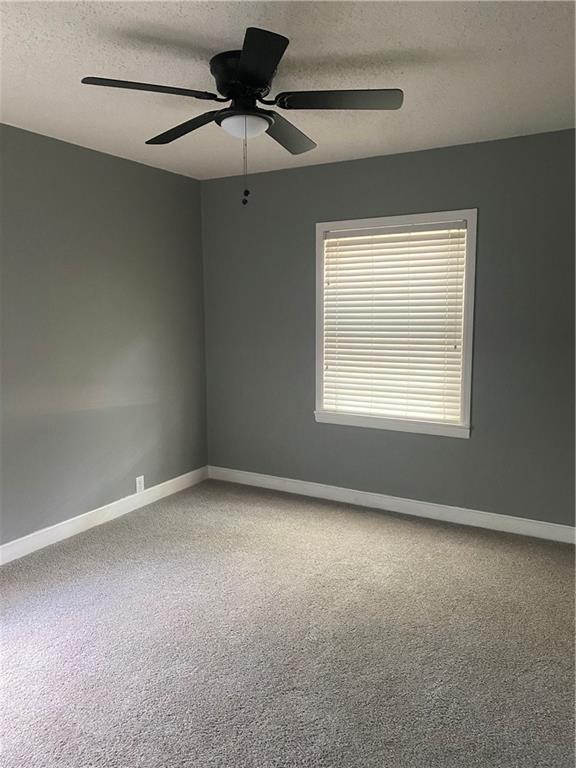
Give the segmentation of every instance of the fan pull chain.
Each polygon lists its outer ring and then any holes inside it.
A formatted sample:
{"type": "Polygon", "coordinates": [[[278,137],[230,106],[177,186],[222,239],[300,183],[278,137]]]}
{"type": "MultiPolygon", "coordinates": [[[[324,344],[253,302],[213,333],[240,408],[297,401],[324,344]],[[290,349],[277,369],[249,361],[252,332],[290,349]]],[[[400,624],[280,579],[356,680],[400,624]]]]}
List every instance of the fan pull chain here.
{"type": "Polygon", "coordinates": [[[248,196],[251,194],[247,187],[248,163],[247,131],[247,122],[246,115],[244,115],[245,128],[244,132],[243,145],[243,168],[244,192],[244,196],[242,200],[242,204],[245,205],[248,203],[248,196]]]}

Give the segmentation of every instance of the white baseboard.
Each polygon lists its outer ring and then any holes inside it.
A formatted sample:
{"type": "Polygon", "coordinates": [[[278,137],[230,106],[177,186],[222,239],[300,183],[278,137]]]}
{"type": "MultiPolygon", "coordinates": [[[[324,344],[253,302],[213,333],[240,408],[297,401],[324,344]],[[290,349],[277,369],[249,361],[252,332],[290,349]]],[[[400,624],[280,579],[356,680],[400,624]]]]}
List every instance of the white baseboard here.
{"type": "Polygon", "coordinates": [[[529,536],[567,543],[575,543],[575,529],[570,526],[414,500],[311,482],[219,467],[210,466],[200,468],[147,489],[141,493],[132,495],[9,542],[0,546],[0,564],[4,564],[147,505],[199,483],[208,478],[282,491],[299,495],[336,501],[420,517],[529,536]]]}
{"type": "Polygon", "coordinates": [[[99,525],[199,483],[208,477],[207,467],[205,466],[169,480],[147,489],[142,492],[125,497],[104,506],[79,515],[46,528],[41,529],[21,538],[6,543],[0,546],[0,565],[22,557],[35,551],[99,525]]]}
{"type": "Polygon", "coordinates": [[[414,516],[540,538],[567,543],[575,543],[575,529],[571,526],[439,504],[338,487],[334,486],[219,467],[208,466],[208,478],[282,491],[295,494],[336,501],[414,516]]]}

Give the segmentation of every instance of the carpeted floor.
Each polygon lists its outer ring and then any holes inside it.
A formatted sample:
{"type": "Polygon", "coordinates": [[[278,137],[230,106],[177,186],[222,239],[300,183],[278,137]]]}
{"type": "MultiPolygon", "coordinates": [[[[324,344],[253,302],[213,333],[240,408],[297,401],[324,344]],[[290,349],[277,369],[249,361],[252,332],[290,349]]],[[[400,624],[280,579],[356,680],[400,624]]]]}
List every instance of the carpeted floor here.
{"type": "Polygon", "coordinates": [[[3,570],[4,768],[270,768],[274,767],[363,768],[573,768],[573,550],[569,546],[404,517],[211,481],[6,566],[3,570]]]}

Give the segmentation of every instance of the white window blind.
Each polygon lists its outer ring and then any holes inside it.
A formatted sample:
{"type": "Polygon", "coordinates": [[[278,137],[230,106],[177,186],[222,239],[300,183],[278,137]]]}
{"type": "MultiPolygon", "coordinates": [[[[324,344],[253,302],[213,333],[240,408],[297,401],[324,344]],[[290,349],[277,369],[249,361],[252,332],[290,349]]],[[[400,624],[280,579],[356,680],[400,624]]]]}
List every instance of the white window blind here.
{"type": "MultiPolygon", "coordinates": [[[[396,218],[379,226],[358,227],[358,222],[349,222],[350,227],[321,230],[321,314],[320,387],[317,417],[330,414],[350,417],[340,422],[377,426],[370,420],[379,420],[378,426],[404,429],[424,424],[454,427],[457,431],[445,433],[467,437],[469,397],[466,390],[469,386],[468,344],[471,340],[466,316],[468,293],[471,216],[448,219],[440,213],[435,221],[431,215],[396,218]],[[458,433],[459,428],[466,428],[466,434],[458,433]]],[[[442,433],[441,429],[415,429],[442,433]]]]}

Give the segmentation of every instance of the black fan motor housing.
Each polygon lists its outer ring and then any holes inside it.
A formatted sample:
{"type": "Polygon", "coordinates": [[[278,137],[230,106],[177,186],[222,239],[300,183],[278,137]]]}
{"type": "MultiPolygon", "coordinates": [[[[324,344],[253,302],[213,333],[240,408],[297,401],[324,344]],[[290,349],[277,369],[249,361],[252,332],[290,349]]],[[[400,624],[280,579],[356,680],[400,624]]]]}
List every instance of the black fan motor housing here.
{"type": "Polygon", "coordinates": [[[218,92],[225,97],[233,100],[238,107],[244,106],[248,107],[254,106],[257,98],[262,98],[269,94],[271,83],[250,82],[239,73],[239,63],[241,51],[229,51],[218,54],[210,60],[210,71],[215,79],[218,92]]]}

